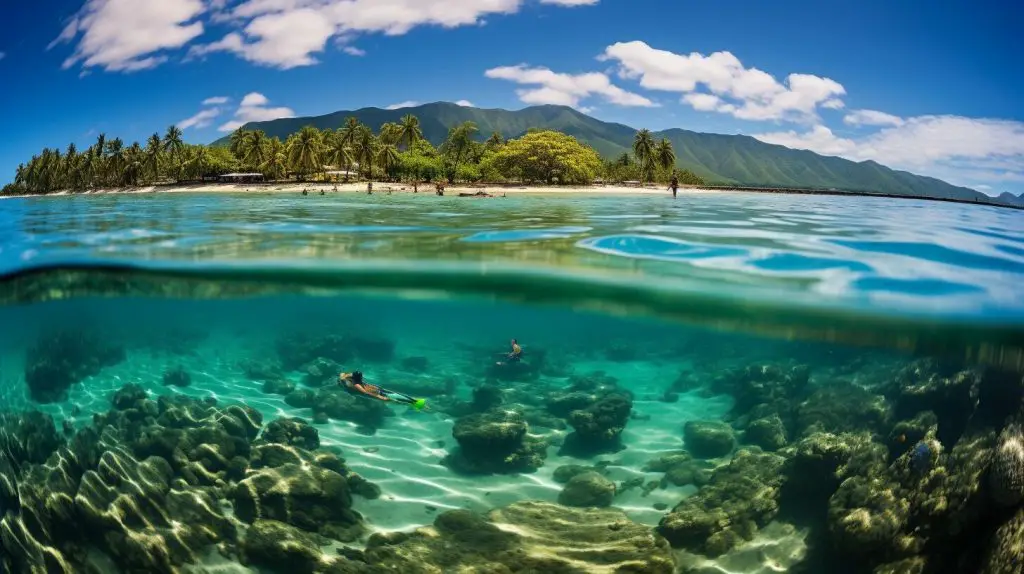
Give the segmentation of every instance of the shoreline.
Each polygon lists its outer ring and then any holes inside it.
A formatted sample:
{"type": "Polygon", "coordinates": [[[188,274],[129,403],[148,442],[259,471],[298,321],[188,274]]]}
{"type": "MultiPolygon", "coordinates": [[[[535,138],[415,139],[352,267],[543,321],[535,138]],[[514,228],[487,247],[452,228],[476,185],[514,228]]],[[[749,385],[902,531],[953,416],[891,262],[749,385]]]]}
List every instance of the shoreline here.
{"type": "MultiPolygon", "coordinates": [[[[346,183],[294,182],[241,184],[213,183],[175,184],[142,186],[134,188],[106,188],[79,192],[65,191],[36,195],[0,196],[0,199],[128,194],[171,193],[300,193],[305,189],[311,194],[316,194],[322,190],[326,193],[366,193],[366,182],[346,183]]],[[[493,198],[507,194],[567,195],[572,194],[625,195],[669,195],[668,188],[646,186],[641,187],[621,185],[554,186],[508,184],[481,184],[477,185],[451,185],[446,188],[444,197],[458,197],[462,194],[489,193],[493,198]]],[[[845,191],[829,189],[805,189],[738,186],[683,186],[679,188],[679,194],[734,192],[803,195],[872,197],[881,198],[932,201],[1024,210],[1024,206],[1001,203],[972,201],[963,199],[856,191],[845,191]]],[[[411,184],[399,183],[374,182],[374,193],[414,193],[411,184]]],[[[435,195],[432,184],[423,184],[417,193],[425,195],[435,195]]]]}

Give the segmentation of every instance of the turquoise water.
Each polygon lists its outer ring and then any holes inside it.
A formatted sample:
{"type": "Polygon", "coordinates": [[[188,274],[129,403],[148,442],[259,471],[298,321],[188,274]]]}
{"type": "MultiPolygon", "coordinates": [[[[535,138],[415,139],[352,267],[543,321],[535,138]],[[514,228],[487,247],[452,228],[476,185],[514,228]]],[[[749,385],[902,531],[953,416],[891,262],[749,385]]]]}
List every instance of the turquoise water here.
{"type": "Polygon", "coordinates": [[[1011,572],[1021,551],[1009,543],[1024,512],[1001,484],[1003,445],[1014,443],[1024,385],[1024,221],[1019,211],[886,199],[721,193],[668,197],[536,196],[478,199],[328,193],[324,194],[155,194],[3,200],[0,204],[0,411],[0,551],[0,568],[15,572],[83,571],[420,572],[535,571],[752,572],[1011,572]],[[427,400],[425,412],[348,393],[336,384],[337,373],[359,370],[375,385],[427,400]],[[507,361],[512,337],[523,346],[522,361],[507,361]],[[586,529],[610,521],[628,526],[611,533],[586,529]],[[433,524],[434,533],[398,535],[433,524]],[[461,532],[490,532],[484,543],[461,532]]]}

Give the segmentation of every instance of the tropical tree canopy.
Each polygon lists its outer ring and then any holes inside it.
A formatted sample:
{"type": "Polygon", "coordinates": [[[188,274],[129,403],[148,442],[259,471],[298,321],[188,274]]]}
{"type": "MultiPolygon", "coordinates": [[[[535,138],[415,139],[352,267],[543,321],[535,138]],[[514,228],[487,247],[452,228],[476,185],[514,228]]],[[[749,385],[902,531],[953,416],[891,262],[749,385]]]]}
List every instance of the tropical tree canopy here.
{"type": "Polygon", "coordinates": [[[442,178],[451,183],[458,181],[517,181],[537,183],[582,184],[601,178],[611,181],[667,181],[675,174],[682,185],[703,185],[705,181],[687,169],[678,172],[676,151],[666,138],[656,142],[649,130],[639,130],[634,139],[632,152],[603,162],[596,151],[566,134],[549,130],[531,129],[521,138],[506,141],[497,131],[484,138],[474,123],[468,122],[451,127],[445,141],[435,148],[424,136],[419,119],[408,113],[397,122],[381,124],[377,132],[350,116],[337,130],[321,130],[308,126],[283,141],[260,130],[240,128],[231,133],[224,147],[186,144],[181,128],[173,126],[152,135],[143,144],[127,142],[101,134],[84,150],[72,143],[63,150],[46,148],[16,169],[14,181],[3,188],[2,194],[43,194],[55,191],[138,186],[160,182],[199,180],[237,171],[258,172],[270,180],[327,178],[328,169],[343,169],[346,181],[357,165],[361,177],[394,181],[429,182],[442,178]]]}
{"type": "Polygon", "coordinates": [[[598,177],[602,170],[603,165],[599,155],[593,149],[578,142],[574,137],[554,131],[538,131],[529,133],[520,138],[508,141],[489,159],[490,165],[507,178],[528,182],[575,184],[589,183],[598,177]]]}

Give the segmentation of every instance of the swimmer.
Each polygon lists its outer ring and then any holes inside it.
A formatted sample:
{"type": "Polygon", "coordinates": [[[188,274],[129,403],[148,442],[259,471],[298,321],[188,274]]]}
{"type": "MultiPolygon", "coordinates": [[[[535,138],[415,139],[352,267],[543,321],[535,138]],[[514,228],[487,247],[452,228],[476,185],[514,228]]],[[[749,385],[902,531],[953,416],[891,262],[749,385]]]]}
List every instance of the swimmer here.
{"type": "Polygon", "coordinates": [[[425,399],[419,399],[400,393],[382,388],[368,383],[364,380],[363,373],[359,371],[355,371],[351,373],[340,373],[338,377],[338,384],[343,386],[347,389],[356,391],[369,397],[386,402],[394,402],[400,404],[406,404],[418,411],[426,409],[426,403],[425,399]]]}
{"type": "Polygon", "coordinates": [[[510,343],[511,347],[510,352],[505,355],[506,362],[499,361],[496,365],[502,365],[507,363],[517,362],[521,360],[522,352],[522,347],[518,344],[516,339],[512,339],[510,343]]]}

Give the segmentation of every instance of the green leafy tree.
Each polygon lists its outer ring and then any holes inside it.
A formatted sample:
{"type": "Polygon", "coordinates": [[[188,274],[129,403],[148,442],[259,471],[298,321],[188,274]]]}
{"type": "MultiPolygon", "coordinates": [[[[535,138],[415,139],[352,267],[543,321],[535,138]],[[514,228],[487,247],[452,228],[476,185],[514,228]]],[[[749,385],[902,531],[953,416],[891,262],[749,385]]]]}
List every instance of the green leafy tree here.
{"type": "Polygon", "coordinates": [[[154,133],[149,137],[145,151],[145,166],[151,177],[154,182],[159,180],[160,172],[160,163],[162,151],[161,139],[158,133],[154,133]]]}
{"type": "Polygon", "coordinates": [[[265,162],[258,167],[269,179],[281,179],[287,176],[289,160],[285,144],[279,139],[275,137],[270,139],[268,146],[265,162]]]}
{"type": "Polygon", "coordinates": [[[173,125],[168,127],[163,139],[164,152],[170,155],[176,168],[177,177],[180,178],[181,174],[181,168],[183,159],[182,152],[185,146],[182,138],[183,136],[181,129],[173,125]]]}
{"type": "Polygon", "coordinates": [[[657,165],[665,172],[667,172],[676,165],[676,156],[671,142],[667,139],[663,138],[658,143],[654,150],[654,155],[657,165]]]}
{"type": "Polygon", "coordinates": [[[396,145],[392,143],[382,143],[378,146],[376,159],[377,163],[389,178],[393,176],[400,162],[400,156],[396,145]]]}
{"type": "Polygon", "coordinates": [[[553,131],[539,131],[528,133],[520,138],[509,141],[487,162],[508,179],[516,179],[526,182],[532,182],[570,184],[583,184],[592,182],[601,172],[603,165],[599,155],[591,148],[580,143],[573,136],[553,131]]]}
{"type": "Polygon", "coordinates": [[[355,148],[355,156],[360,165],[360,169],[367,175],[367,178],[372,180],[373,176],[373,167],[378,151],[379,141],[370,128],[361,124],[356,135],[355,148]]]}

